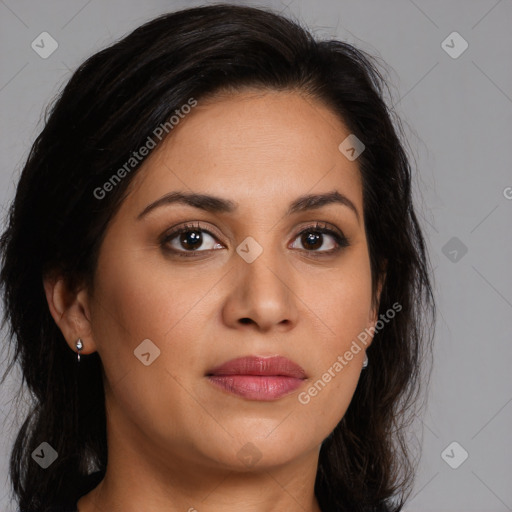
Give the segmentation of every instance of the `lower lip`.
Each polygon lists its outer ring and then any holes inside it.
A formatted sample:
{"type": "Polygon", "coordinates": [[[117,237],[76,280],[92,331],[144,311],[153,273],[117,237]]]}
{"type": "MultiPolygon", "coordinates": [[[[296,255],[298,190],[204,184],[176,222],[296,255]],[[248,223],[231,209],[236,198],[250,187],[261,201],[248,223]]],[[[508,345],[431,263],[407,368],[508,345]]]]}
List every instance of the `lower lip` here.
{"type": "Polygon", "coordinates": [[[209,381],[215,385],[229,392],[247,399],[265,401],[278,399],[294,391],[301,386],[304,380],[298,378],[283,376],[266,376],[244,375],[213,375],[208,377],[209,381]]]}

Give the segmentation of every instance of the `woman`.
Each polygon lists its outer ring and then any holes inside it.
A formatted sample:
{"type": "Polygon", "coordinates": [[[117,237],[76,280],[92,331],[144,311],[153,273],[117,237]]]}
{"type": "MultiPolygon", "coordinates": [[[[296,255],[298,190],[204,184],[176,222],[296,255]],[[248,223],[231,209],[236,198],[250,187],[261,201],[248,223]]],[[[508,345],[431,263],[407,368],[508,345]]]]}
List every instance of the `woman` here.
{"type": "Polygon", "coordinates": [[[432,337],[423,320],[435,317],[427,253],[411,199],[409,162],[382,96],[384,82],[371,57],[340,41],[317,41],[299,25],[276,14],[255,8],[218,5],[184,10],[159,17],[88,59],[75,73],[56,102],[22,172],[1,244],[5,315],[18,363],[35,402],[17,437],[11,459],[11,480],[21,511],[228,511],[232,510],[343,511],[399,511],[410,493],[414,467],[406,439],[432,337]]]}

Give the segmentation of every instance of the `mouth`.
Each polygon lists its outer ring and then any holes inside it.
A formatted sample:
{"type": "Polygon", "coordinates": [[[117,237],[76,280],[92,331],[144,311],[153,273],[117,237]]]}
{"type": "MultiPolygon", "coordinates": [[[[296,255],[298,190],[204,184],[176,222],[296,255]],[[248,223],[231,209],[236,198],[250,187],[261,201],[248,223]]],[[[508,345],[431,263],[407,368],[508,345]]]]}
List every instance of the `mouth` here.
{"type": "Polygon", "coordinates": [[[276,400],[293,392],[303,384],[307,376],[303,368],[289,359],[279,356],[268,357],[250,356],[231,360],[207,372],[206,376],[213,385],[227,392],[250,400],[265,401],[276,400]]]}

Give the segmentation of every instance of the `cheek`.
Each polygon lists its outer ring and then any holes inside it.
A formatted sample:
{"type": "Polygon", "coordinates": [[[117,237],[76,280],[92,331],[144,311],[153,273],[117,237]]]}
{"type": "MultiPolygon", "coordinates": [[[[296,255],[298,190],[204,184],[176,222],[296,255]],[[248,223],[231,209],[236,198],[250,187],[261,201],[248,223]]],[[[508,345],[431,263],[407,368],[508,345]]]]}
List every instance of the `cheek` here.
{"type": "Polygon", "coordinates": [[[165,351],[179,349],[181,358],[186,358],[187,348],[191,346],[189,339],[193,338],[193,332],[188,332],[191,326],[187,319],[191,311],[198,308],[202,296],[215,284],[215,280],[210,273],[190,279],[190,273],[175,268],[163,259],[156,261],[144,255],[143,251],[115,250],[106,244],[99,260],[96,276],[97,285],[93,305],[93,319],[94,335],[106,373],[116,380],[134,367],[138,369],[141,364],[134,353],[143,341],[149,339],[156,346],[155,353],[160,349],[160,355],[165,355],[165,351]],[[169,346],[168,339],[183,340],[182,346],[169,346]]]}
{"type": "Polygon", "coordinates": [[[357,386],[361,371],[365,345],[361,340],[368,342],[372,339],[365,331],[369,326],[371,306],[371,275],[368,261],[364,254],[360,254],[337,272],[333,272],[328,279],[322,280],[317,293],[310,292],[307,296],[304,288],[304,295],[318,319],[314,320],[317,328],[314,334],[315,343],[311,345],[308,357],[315,372],[308,387],[297,398],[318,430],[327,436],[345,414],[357,386]]]}
{"type": "Polygon", "coordinates": [[[371,276],[369,260],[366,252],[361,246],[361,250],[355,251],[349,255],[338,268],[327,274],[313,286],[315,283],[306,283],[303,292],[304,300],[323,322],[323,331],[325,335],[325,353],[334,353],[345,349],[347,345],[369,326],[371,318],[371,276]]]}
{"type": "Polygon", "coordinates": [[[115,248],[114,257],[107,256],[109,247],[105,247],[105,257],[98,262],[97,279],[99,286],[98,297],[109,309],[111,320],[138,337],[153,337],[161,339],[178,324],[183,317],[189,313],[215,283],[218,277],[212,275],[211,270],[195,267],[193,280],[190,271],[184,264],[176,265],[162,257],[158,257],[144,250],[134,250],[115,248]]]}
{"type": "Polygon", "coordinates": [[[169,262],[162,266],[139,255],[118,250],[112,260],[105,257],[98,262],[96,296],[93,305],[93,332],[106,377],[106,386],[110,397],[109,404],[116,417],[127,415],[143,429],[152,429],[155,425],[147,426],[147,418],[153,418],[160,427],[165,422],[168,435],[179,440],[184,432],[167,424],[171,412],[179,411],[181,416],[189,414],[195,403],[184,389],[191,387],[185,378],[191,378],[201,359],[200,346],[193,342],[200,337],[207,316],[201,299],[217,280],[210,274],[191,280],[190,273],[173,271],[169,262]]]}

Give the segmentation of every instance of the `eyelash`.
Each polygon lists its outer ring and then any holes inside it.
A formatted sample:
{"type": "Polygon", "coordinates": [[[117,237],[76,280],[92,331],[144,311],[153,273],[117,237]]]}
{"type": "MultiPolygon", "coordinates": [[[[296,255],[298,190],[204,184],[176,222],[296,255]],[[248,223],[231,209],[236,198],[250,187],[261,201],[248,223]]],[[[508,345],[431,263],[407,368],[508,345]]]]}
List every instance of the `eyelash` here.
{"type": "MultiPolygon", "coordinates": [[[[331,235],[337,244],[337,248],[326,251],[302,250],[309,253],[315,258],[336,254],[344,248],[350,245],[349,239],[342,234],[343,233],[336,228],[331,229],[327,228],[331,224],[318,222],[314,225],[308,226],[295,235],[294,240],[306,233],[318,233],[331,235]]],[[[170,249],[167,244],[179,235],[184,233],[197,231],[206,233],[216,240],[217,236],[207,229],[202,228],[199,224],[186,224],[165,235],[161,242],[162,247],[168,252],[179,257],[195,257],[199,253],[214,251],[218,249],[212,249],[200,251],[178,251],[174,249],[170,249]]]]}

